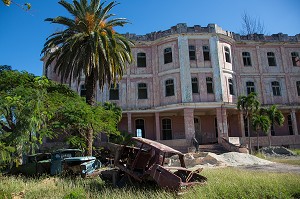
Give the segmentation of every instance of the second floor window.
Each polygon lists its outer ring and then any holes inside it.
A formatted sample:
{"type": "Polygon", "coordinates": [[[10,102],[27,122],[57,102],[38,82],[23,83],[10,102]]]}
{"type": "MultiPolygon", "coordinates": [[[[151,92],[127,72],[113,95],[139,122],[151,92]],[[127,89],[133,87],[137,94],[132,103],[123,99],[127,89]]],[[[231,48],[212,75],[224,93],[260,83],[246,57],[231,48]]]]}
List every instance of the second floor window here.
{"type": "Polygon", "coordinates": [[[145,83],[139,83],[138,86],[138,99],[147,99],[147,84],[145,83]]]}
{"type": "Polygon", "coordinates": [[[225,61],[229,63],[231,63],[230,53],[230,49],[228,47],[224,47],[225,53],[225,61]]]}
{"type": "Polygon", "coordinates": [[[85,97],[86,95],[86,89],[85,84],[82,84],[80,87],[80,95],[81,97],[85,97]]]}
{"type": "Polygon", "coordinates": [[[246,88],[247,94],[248,96],[251,92],[255,92],[255,88],[254,83],[255,82],[250,81],[246,82],[246,88]]]}
{"type": "Polygon", "coordinates": [[[169,48],[165,48],[164,51],[164,64],[171,63],[172,61],[172,50],[169,46],[169,48]]]}
{"type": "Polygon", "coordinates": [[[191,45],[189,47],[189,59],[192,60],[196,60],[196,55],[195,46],[191,45]]]}
{"type": "Polygon", "coordinates": [[[144,53],[137,53],[137,67],[146,67],[146,54],[144,53]]]}
{"type": "Polygon", "coordinates": [[[169,79],[165,81],[165,95],[166,97],[170,96],[174,96],[175,92],[174,94],[174,81],[173,79],[169,79]]]}
{"type": "Polygon", "coordinates": [[[293,52],[291,53],[293,66],[300,66],[300,64],[299,53],[297,52],[293,52]]]}
{"type": "Polygon", "coordinates": [[[119,84],[116,85],[116,86],[113,84],[112,83],[110,88],[109,95],[109,100],[119,100],[119,84]]]}
{"type": "Polygon", "coordinates": [[[211,77],[206,77],[206,83],[207,89],[207,93],[212,94],[213,92],[213,81],[211,77]]]}
{"type": "Polygon", "coordinates": [[[228,79],[229,91],[230,95],[234,95],[234,89],[233,80],[232,79],[228,79]]]}
{"type": "Polygon", "coordinates": [[[198,79],[195,77],[194,76],[191,80],[192,84],[192,93],[199,93],[198,88],[198,79]]]}
{"type": "Polygon", "coordinates": [[[281,96],[281,92],[280,85],[278,81],[275,81],[271,82],[271,83],[273,95],[274,96],[281,96]]]}
{"type": "Polygon", "coordinates": [[[203,46],[203,53],[204,61],[210,61],[210,55],[209,46],[203,46]]]}
{"type": "Polygon", "coordinates": [[[297,93],[299,97],[300,95],[300,81],[297,81],[296,83],[297,93]]]}
{"type": "Polygon", "coordinates": [[[244,66],[252,66],[251,61],[250,53],[248,52],[242,52],[243,62],[244,66]]]}
{"type": "Polygon", "coordinates": [[[267,52],[268,65],[271,66],[276,66],[276,61],[274,52],[267,52]]]}

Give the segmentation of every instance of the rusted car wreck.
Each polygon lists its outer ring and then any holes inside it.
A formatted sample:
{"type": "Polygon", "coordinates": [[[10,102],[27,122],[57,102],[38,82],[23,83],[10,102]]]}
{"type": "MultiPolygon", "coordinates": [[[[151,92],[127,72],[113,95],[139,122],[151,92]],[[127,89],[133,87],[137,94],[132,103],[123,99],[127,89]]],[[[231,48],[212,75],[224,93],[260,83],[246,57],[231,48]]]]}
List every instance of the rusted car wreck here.
{"type": "Polygon", "coordinates": [[[184,156],[181,152],[160,143],[140,137],[134,137],[130,139],[135,143],[135,146],[123,145],[125,146],[120,146],[116,153],[114,162],[116,169],[103,171],[100,176],[104,180],[111,180],[116,186],[122,186],[126,182],[141,182],[154,181],[161,187],[180,192],[189,187],[196,185],[201,185],[206,183],[207,178],[199,174],[202,169],[192,170],[185,168],[184,156]],[[178,156],[180,163],[180,167],[169,167],[166,163],[166,159],[174,155],[178,156]]]}

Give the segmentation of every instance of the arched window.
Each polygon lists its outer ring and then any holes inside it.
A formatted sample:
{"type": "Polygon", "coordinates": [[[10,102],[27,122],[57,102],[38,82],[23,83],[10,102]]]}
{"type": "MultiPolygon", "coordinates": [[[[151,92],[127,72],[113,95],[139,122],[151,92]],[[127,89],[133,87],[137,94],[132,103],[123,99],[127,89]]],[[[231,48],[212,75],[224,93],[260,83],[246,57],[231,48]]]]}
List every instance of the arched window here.
{"type": "Polygon", "coordinates": [[[232,79],[228,79],[229,91],[230,95],[234,95],[234,91],[233,80],[232,79]]]}
{"type": "Polygon", "coordinates": [[[141,53],[137,53],[137,67],[146,67],[146,53],[140,52],[141,53]]]}
{"type": "Polygon", "coordinates": [[[166,97],[170,96],[174,96],[175,92],[174,94],[174,81],[173,79],[169,79],[165,81],[165,95],[166,97]]]}
{"type": "Polygon", "coordinates": [[[171,63],[172,61],[172,50],[169,46],[168,48],[165,48],[164,51],[164,64],[171,63]]]}
{"type": "Polygon", "coordinates": [[[246,88],[247,94],[248,96],[251,92],[255,92],[255,87],[254,82],[250,81],[246,82],[246,88]]]}
{"type": "Polygon", "coordinates": [[[293,66],[300,66],[300,64],[299,53],[297,52],[292,52],[291,54],[293,66]]]}
{"type": "Polygon", "coordinates": [[[138,86],[138,99],[147,99],[147,84],[145,83],[139,83],[138,86]]]}
{"type": "Polygon", "coordinates": [[[281,96],[281,92],[280,85],[278,81],[275,81],[271,82],[271,83],[273,95],[274,96],[281,96]]]}
{"type": "Polygon", "coordinates": [[[86,95],[86,89],[85,84],[82,84],[80,87],[80,95],[81,97],[85,97],[86,95]]]}
{"type": "Polygon", "coordinates": [[[243,62],[244,66],[252,66],[250,53],[248,52],[242,52],[243,62]]]}
{"type": "Polygon", "coordinates": [[[136,131],[136,135],[137,137],[141,137],[145,138],[145,123],[143,119],[137,119],[136,121],[135,119],[136,131]]]}
{"type": "Polygon", "coordinates": [[[171,140],[172,138],[172,132],[171,119],[162,119],[162,139],[165,140],[171,140]]]}
{"type": "Polygon", "coordinates": [[[230,49],[228,47],[224,47],[225,53],[225,58],[226,62],[231,63],[230,53],[230,49]]]}
{"type": "Polygon", "coordinates": [[[276,61],[274,52],[267,52],[268,65],[271,66],[276,66],[276,61]]]}
{"type": "Polygon", "coordinates": [[[300,81],[296,81],[296,85],[297,91],[298,96],[300,96],[300,81]]]}

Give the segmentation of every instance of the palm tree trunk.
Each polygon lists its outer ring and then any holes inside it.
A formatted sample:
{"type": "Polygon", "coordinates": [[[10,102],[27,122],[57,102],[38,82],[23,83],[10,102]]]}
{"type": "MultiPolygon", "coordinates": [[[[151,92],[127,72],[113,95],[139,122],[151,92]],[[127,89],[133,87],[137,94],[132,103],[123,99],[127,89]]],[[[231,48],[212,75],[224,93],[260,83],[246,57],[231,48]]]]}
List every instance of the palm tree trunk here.
{"type": "MultiPolygon", "coordinates": [[[[92,106],[96,105],[95,104],[95,96],[96,84],[96,80],[94,70],[92,70],[90,75],[88,77],[87,75],[86,84],[86,103],[92,106]]],[[[86,151],[86,155],[91,156],[92,156],[93,138],[93,132],[94,134],[92,127],[90,127],[87,129],[86,136],[86,145],[87,149],[86,151]]]]}
{"type": "Polygon", "coordinates": [[[259,132],[257,132],[257,152],[259,152],[259,132]]]}
{"type": "Polygon", "coordinates": [[[249,117],[247,117],[247,126],[248,130],[249,144],[249,151],[251,155],[252,153],[252,148],[251,141],[250,128],[250,124],[249,117]]]}

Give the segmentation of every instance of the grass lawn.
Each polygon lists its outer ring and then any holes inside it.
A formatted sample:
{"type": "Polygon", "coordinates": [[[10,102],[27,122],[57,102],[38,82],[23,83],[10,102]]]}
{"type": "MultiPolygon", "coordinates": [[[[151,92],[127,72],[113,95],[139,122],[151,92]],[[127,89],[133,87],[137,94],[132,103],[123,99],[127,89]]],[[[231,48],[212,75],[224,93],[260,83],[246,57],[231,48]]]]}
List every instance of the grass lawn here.
{"type": "MultiPolygon", "coordinates": [[[[124,199],[129,198],[148,198],[179,198],[176,194],[159,188],[151,186],[129,187],[121,189],[114,188],[102,182],[100,178],[88,179],[83,179],[79,178],[73,179],[51,178],[43,177],[37,179],[18,177],[10,177],[0,176],[0,198],[10,198],[14,197],[23,198],[68,198],[72,199],[79,198],[120,198],[124,199]]],[[[300,174],[290,173],[278,173],[262,172],[243,170],[235,168],[216,168],[214,169],[204,169],[202,174],[208,178],[208,183],[204,186],[199,186],[192,189],[180,197],[181,198],[231,198],[300,198],[300,174]]]]}
{"type": "Polygon", "coordinates": [[[261,153],[257,153],[254,155],[260,158],[268,160],[274,162],[286,164],[300,166],[300,149],[292,150],[297,156],[266,156],[261,153]]]}

